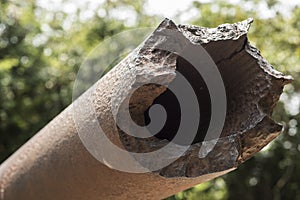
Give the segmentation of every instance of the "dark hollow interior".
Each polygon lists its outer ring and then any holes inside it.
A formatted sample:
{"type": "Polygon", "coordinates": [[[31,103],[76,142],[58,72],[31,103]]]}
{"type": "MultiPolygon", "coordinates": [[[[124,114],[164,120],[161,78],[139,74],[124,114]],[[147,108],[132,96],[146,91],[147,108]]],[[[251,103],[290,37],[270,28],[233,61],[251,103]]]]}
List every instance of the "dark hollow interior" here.
{"type": "MultiPolygon", "coordinates": [[[[210,121],[211,115],[211,102],[209,92],[205,82],[202,77],[196,69],[187,61],[183,57],[178,56],[176,64],[176,73],[181,73],[188,81],[191,85],[197,97],[198,104],[200,112],[200,119],[198,125],[198,130],[192,144],[200,142],[204,140],[210,121]]],[[[180,125],[181,117],[180,105],[176,97],[173,92],[168,89],[155,99],[152,105],[157,104],[162,105],[165,109],[167,113],[167,117],[166,122],[163,128],[157,133],[153,133],[152,130],[149,130],[154,136],[160,139],[166,139],[170,141],[174,138],[178,131],[180,125]]],[[[149,112],[150,106],[144,113],[145,120],[145,124],[148,125],[151,120],[149,116],[149,112]]],[[[191,145],[181,140],[177,142],[176,138],[173,142],[180,145],[191,145]]],[[[169,86],[176,83],[177,79],[175,78],[170,84],[169,86]]],[[[194,134],[192,133],[186,132],[185,135],[194,134]]]]}

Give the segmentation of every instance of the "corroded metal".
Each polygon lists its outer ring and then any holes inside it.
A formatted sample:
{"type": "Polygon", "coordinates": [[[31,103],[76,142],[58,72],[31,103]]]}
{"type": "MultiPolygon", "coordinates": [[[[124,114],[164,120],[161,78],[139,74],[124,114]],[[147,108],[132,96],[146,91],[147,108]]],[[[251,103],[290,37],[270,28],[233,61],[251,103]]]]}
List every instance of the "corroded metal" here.
{"type": "MultiPolygon", "coordinates": [[[[281,131],[281,127],[269,118],[274,107],[279,98],[284,85],[292,81],[291,77],[282,74],[273,69],[254,47],[250,45],[247,36],[248,29],[252,20],[250,19],[234,24],[227,24],[221,25],[216,28],[208,28],[186,25],[175,25],[171,20],[165,19],[143,44],[132,54],[115,67],[105,76],[96,83],[96,94],[85,93],[75,102],[67,108],[47,125],[28,142],[0,166],[0,195],[1,199],[134,199],[161,199],[200,183],[219,176],[233,170],[256,153],[277,136],[281,131]],[[186,153],[171,164],[157,171],[141,174],[128,173],[115,170],[110,168],[93,158],[83,145],[78,135],[75,125],[72,106],[81,105],[81,112],[77,113],[82,119],[81,129],[89,129],[88,122],[93,116],[85,110],[86,102],[94,98],[96,116],[106,134],[114,144],[124,149],[135,152],[150,152],[166,145],[168,140],[155,137],[140,139],[130,136],[118,129],[113,119],[111,104],[112,95],[117,95],[119,100],[113,105],[121,105],[129,89],[134,89],[135,85],[154,79],[160,79],[168,84],[176,77],[176,68],[183,67],[189,63],[179,61],[178,55],[160,50],[153,50],[161,41],[157,33],[163,29],[169,29],[180,33],[192,43],[202,45],[216,63],[224,81],[227,97],[227,112],[225,125],[220,138],[215,138],[217,142],[215,147],[205,158],[199,158],[199,148],[209,146],[212,141],[198,141],[191,145],[186,153]]],[[[158,96],[166,92],[166,87],[152,84],[146,84],[138,90],[130,100],[130,112],[134,121],[139,124],[144,124],[144,113],[158,96]]],[[[173,155],[163,155],[168,159],[176,154],[176,149],[173,155]]]]}

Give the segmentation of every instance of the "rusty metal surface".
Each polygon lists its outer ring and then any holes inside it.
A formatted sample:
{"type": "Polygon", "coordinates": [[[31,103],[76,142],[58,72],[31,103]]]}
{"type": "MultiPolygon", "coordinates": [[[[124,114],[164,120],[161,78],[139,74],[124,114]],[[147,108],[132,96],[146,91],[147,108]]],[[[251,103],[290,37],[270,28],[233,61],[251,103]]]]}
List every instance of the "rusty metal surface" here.
{"type": "MultiPolygon", "coordinates": [[[[47,125],[28,142],[0,166],[0,199],[108,199],[158,199],[166,197],[200,183],[229,172],[256,153],[277,136],[281,130],[281,126],[271,120],[270,116],[285,84],[289,83],[293,79],[274,70],[253,46],[248,43],[247,34],[251,19],[234,24],[226,24],[212,29],[186,25],[175,25],[171,20],[165,19],[143,45],[136,49],[134,54],[128,57],[97,82],[95,93],[85,93],[80,98],[67,108],[47,125]],[[164,51],[151,51],[144,46],[159,45],[159,39],[156,32],[162,29],[170,29],[178,32],[184,36],[192,43],[202,45],[210,55],[217,65],[225,84],[228,106],[225,124],[222,134],[215,147],[205,158],[199,158],[198,153],[201,146],[209,145],[210,141],[202,141],[191,145],[187,152],[170,165],[154,172],[139,174],[118,171],[110,168],[95,159],[83,145],[78,135],[78,128],[75,124],[73,106],[80,105],[77,115],[81,124],[79,128],[89,130],[89,122],[92,118],[91,113],[87,112],[85,108],[88,101],[92,98],[95,104],[96,116],[106,134],[114,144],[124,149],[136,152],[143,152],[152,151],[166,145],[169,141],[154,137],[143,139],[138,139],[126,134],[116,127],[110,106],[112,95],[117,95],[120,100],[114,103],[120,105],[128,92],[128,88],[134,88],[137,83],[146,82],[150,79],[159,79],[169,84],[176,78],[177,56],[164,51]]],[[[166,91],[166,87],[150,84],[142,87],[130,101],[131,108],[130,112],[137,123],[143,124],[145,111],[159,95],[166,91]]]]}

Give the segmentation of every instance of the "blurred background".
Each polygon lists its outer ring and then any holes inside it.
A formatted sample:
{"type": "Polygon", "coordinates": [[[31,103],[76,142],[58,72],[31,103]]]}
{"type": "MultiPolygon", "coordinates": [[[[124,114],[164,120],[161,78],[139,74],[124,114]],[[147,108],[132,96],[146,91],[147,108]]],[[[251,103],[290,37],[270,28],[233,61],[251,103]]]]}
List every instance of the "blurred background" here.
{"type": "Polygon", "coordinates": [[[138,27],[156,27],[165,16],[172,19],[177,23],[188,23],[203,26],[213,27],[219,24],[236,22],[250,17],[255,18],[249,33],[249,40],[261,50],[262,55],[277,69],[294,77],[295,81],[286,87],[274,112],[273,117],[285,127],[283,133],[253,158],[249,160],[233,172],[209,182],[204,183],[170,197],[167,199],[243,199],[247,200],[262,199],[300,199],[300,137],[299,132],[300,112],[300,6],[300,1],[268,0],[195,1],[189,0],[139,0],[135,1],[123,0],[102,0],[98,1],[88,0],[77,1],[73,0],[0,0],[0,164],[69,104],[72,100],[72,89],[78,68],[90,51],[104,39],[122,31],[138,27]]]}

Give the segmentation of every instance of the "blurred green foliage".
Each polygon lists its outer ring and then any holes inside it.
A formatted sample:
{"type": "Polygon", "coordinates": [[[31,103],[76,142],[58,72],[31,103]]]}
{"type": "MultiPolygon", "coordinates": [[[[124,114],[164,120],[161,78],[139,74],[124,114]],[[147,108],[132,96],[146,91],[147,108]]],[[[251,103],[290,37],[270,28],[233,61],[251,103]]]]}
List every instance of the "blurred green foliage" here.
{"type": "MultiPolygon", "coordinates": [[[[149,16],[144,9],[145,1],[107,0],[102,3],[99,8],[95,9],[90,18],[84,19],[86,7],[79,8],[72,14],[66,12],[62,9],[53,10],[43,7],[33,0],[24,1],[10,0],[0,0],[0,161],[3,161],[71,102],[73,81],[76,77],[76,73],[85,56],[100,42],[106,38],[129,28],[156,26],[162,18],[161,16],[149,16]],[[117,8],[135,13],[134,23],[128,23],[127,19],[117,19],[113,13],[117,8]]],[[[212,27],[225,22],[231,23],[250,17],[255,19],[249,34],[250,41],[261,50],[262,54],[277,69],[293,76],[295,80],[292,85],[287,86],[274,112],[274,118],[285,125],[284,132],[260,153],[233,172],[209,182],[204,183],[168,198],[169,199],[243,199],[247,200],[262,199],[300,199],[300,139],[299,130],[300,116],[299,112],[300,100],[300,7],[294,7],[290,13],[279,12],[281,4],[278,0],[259,0],[253,1],[241,0],[239,4],[232,5],[224,1],[215,0],[208,3],[195,2],[186,12],[197,11],[190,23],[212,27]],[[273,17],[263,17],[264,10],[258,9],[260,5],[265,5],[265,12],[273,12],[273,17]]],[[[175,18],[180,19],[181,13],[175,18]]],[[[72,2],[66,0],[62,3],[72,2]]]]}

